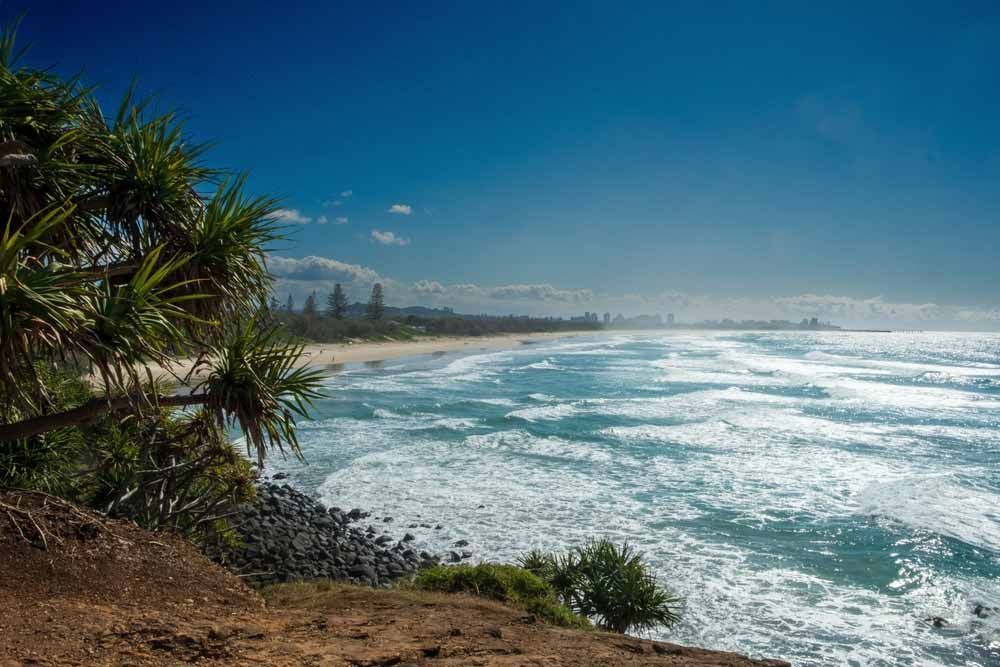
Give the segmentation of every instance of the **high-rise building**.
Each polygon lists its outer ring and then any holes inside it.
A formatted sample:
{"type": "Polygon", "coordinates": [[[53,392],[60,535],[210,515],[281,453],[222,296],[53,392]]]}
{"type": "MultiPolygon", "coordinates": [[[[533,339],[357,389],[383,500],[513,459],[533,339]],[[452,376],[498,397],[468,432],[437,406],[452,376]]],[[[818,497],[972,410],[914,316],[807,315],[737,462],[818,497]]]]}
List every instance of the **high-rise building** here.
{"type": "Polygon", "coordinates": [[[608,311],[603,314],[603,322],[605,326],[610,325],[611,321],[611,315],[608,311]]]}
{"type": "Polygon", "coordinates": [[[667,314],[666,322],[668,326],[673,326],[675,323],[675,316],[672,312],[667,314]]]}

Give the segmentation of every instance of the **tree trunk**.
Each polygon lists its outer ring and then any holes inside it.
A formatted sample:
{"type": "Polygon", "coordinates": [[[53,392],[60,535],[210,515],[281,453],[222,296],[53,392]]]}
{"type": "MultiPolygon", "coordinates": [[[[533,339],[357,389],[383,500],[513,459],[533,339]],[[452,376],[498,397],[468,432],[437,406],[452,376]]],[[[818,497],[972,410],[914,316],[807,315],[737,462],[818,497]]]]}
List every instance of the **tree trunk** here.
{"type": "MultiPolygon", "coordinates": [[[[26,438],[48,432],[59,428],[88,426],[100,420],[105,414],[133,407],[139,400],[147,400],[142,396],[134,396],[111,399],[93,398],[77,408],[49,415],[44,415],[13,423],[0,425],[0,441],[9,441],[26,438]]],[[[163,407],[176,407],[205,404],[208,395],[203,394],[149,397],[150,402],[163,407]]]]}

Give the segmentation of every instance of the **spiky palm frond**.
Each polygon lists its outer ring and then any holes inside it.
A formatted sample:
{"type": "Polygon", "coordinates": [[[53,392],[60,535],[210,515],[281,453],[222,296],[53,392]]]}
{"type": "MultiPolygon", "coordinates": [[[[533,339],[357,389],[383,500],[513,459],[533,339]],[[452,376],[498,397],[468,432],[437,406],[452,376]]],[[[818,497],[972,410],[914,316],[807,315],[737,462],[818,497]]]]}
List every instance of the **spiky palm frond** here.
{"type": "Polygon", "coordinates": [[[644,561],[643,555],[626,542],[619,545],[603,537],[576,549],[572,575],[574,579],[570,606],[580,613],[596,620],[602,628],[621,633],[629,631],[643,632],[658,626],[671,627],[680,620],[682,600],[661,586],[644,561]]]}
{"type": "Polygon", "coordinates": [[[38,407],[38,399],[44,399],[42,383],[24,383],[26,377],[34,377],[34,362],[39,359],[55,359],[75,346],[75,335],[82,325],[84,315],[79,301],[86,296],[87,286],[86,273],[58,263],[61,254],[59,250],[41,241],[52,229],[64,224],[69,214],[69,209],[50,208],[15,229],[9,222],[0,240],[0,381],[8,394],[22,405],[38,407]]]}
{"type": "MultiPolygon", "coordinates": [[[[0,34],[0,219],[7,227],[0,247],[0,387],[9,388],[27,410],[16,423],[3,418],[0,428],[9,437],[32,437],[53,428],[93,422],[103,411],[157,402],[158,390],[136,390],[143,367],[182,355],[217,359],[204,394],[218,420],[242,426],[259,459],[270,446],[297,448],[293,416],[303,414],[318,385],[317,374],[294,367],[302,348],[287,345],[270,331],[257,332],[237,326],[219,327],[220,321],[245,321],[265,298],[271,281],[264,262],[264,252],[281,234],[273,215],[279,203],[274,198],[245,196],[243,177],[222,183],[214,197],[203,197],[206,185],[217,183],[219,172],[200,163],[207,145],[189,141],[176,114],[151,114],[149,100],[134,100],[134,86],[124,97],[116,115],[105,117],[91,90],[75,79],[63,80],[52,73],[18,66],[12,26],[0,34]],[[43,411],[44,384],[31,375],[34,362],[67,354],[94,366],[112,395],[57,415],[43,411]]],[[[204,396],[193,396],[171,405],[197,404],[204,396]]]]}
{"type": "Polygon", "coordinates": [[[28,47],[26,46],[19,48],[17,46],[16,39],[17,31],[24,16],[20,16],[6,24],[0,29],[0,67],[7,69],[15,67],[20,58],[26,51],[28,47]]]}
{"type": "Polygon", "coordinates": [[[659,626],[670,627],[679,622],[683,600],[660,585],[641,554],[627,543],[618,545],[605,538],[589,541],[585,546],[560,554],[531,551],[519,558],[519,565],[542,578],[551,586],[560,602],[579,614],[593,620],[603,629],[621,633],[646,631],[659,626]]]}
{"type": "MultiPolygon", "coordinates": [[[[97,186],[94,167],[99,161],[96,146],[85,129],[86,110],[92,98],[92,89],[81,85],[77,78],[64,81],[48,72],[0,67],[0,215],[16,224],[24,223],[48,207],[74,203],[97,186]]],[[[73,225],[54,228],[50,240],[64,250],[71,261],[82,261],[86,254],[85,248],[102,236],[97,217],[87,210],[78,208],[74,213],[73,225]]]]}
{"type": "Polygon", "coordinates": [[[274,448],[284,453],[286,444],[296,456],[299,452],[294,420],[296,416],[304,417],[312,400],[321,397],[322,371],[295,366],[302,353],[302,346],[289,344],[280,337],[276,327],[251,318],[246,324],[227,327],[228,334],[220,344],[209,349],[210,363],[207,378],[196,386],[193,393],[203,392],[207,398],[205,405],[221,424],[237,426],[245,433],[248,451],[262,464],[267,450],[274,448]]]}
{"type": "Polygon", "coordinates": [[[209,178],[214,172],[198,163],[207,146],[188,142],[183,134],[182,126],[174,114],[167,114],[145,121],[139,110],[133,110],[123,121],[110,128],[110,133],[105,139],[109,158],[101,169],[107,188],[106,218],[111,232],[127,243],[125,251],[130,260],[153,247],[163,244],[171,245],[184,236],[183,229],[185,223],[197,215],[202,203],[196,192],[197,184],[209,178]]]}
{"type": "Polygon", "coordinates": [[[548,552],[543,552],[539,550],[532,550],[516,558],[516,562],[518,566],[533,573],[545,580],[549,580],[552,572],[553,566],[554,555],[548,552]]]}
{"type": "Polygon", "coordinates": [[[212,298],[189,303],[189,311],[203,318],[228,316],[241,319],[250,316],[266,298],[270,291],[271,278],[264,263],[264,249],[281,237],[280,229],[273,216],[279,200],[268,197],[251,197],[244,194],[245,177],[221,183],[215,194],[184,230],[185,238],[179,241],[178,249],[193,258],[182,269],[178,278],[196,282],[197,288],[210,294],[212,298]]]}
{"type": "Polygon", "coordinates": [[[139,268],[126,284],[118,285],[106,280],[99,283],[94,292],[83,298],[87,322],[86,333],[77,340],[77,345],[97,367],[107,386],[126,392],[129,383],[138,383],[137,367],[151,362],[166,363],[169,354],[186,349],[187,339],[181,324],[194,318],[184,309],[185,303],[205,297],[186,289],[191,286],[186,282],[176,283],[169,280],[189,259],[184,257],[160,261],[161,247],[147,254],[139,268]]]}

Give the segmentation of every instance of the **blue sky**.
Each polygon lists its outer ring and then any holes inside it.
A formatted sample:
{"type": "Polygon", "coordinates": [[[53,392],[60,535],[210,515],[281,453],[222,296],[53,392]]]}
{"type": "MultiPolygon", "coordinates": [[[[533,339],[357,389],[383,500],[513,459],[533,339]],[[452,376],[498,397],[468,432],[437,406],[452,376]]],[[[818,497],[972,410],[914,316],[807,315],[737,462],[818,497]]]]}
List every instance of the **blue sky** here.
{"type": "MultiPolygon", "coordinates": [[[[301,295],[341,280],[360,296],[376,278],[387,283],[390,302],[417,302],[496,312],[570,313],[583,311],[676,312],[683,317],[829,317],[847,324],[887,323],[984,328],[1000,326],[1000,10],[995,3],[830,3],[708,3],[495,3],[242,3],[226,8],[191,3],[54,3],[30,2],[21,37],[34,43],[28,61],[70,73],[82,69],[110,106],[135,75],[142,90],[183,111],[193,137],[218,140],[210,161],[250,172],[251,188],[284,196],[294,239],[273,254],[280,290],[301,295]]],[[[0,4],[4,17],[18,13],[29,3],[0,4]]]]}

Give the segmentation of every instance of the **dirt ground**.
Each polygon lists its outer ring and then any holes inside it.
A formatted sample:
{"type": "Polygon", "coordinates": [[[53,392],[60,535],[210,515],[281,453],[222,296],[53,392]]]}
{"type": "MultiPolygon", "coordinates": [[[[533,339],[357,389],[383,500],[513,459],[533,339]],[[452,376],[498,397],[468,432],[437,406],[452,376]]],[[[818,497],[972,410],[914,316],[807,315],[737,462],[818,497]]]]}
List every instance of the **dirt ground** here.
{"type": "Polygon", "coordinates": [[[38,494],[0,491],[0,667],[28,665],[310,665],[349,666],[404,665],[450,666],[594,665],[654,665],[742,667],[786,664],[779,661],[753,661],[739,656],[597,632],[570,631],[545,625],[524,611],[477,598],[399,590],[376,590],[321,582],[286,585],[259,594],[205,558],[183,540],[101,517],[38,494]]]}

